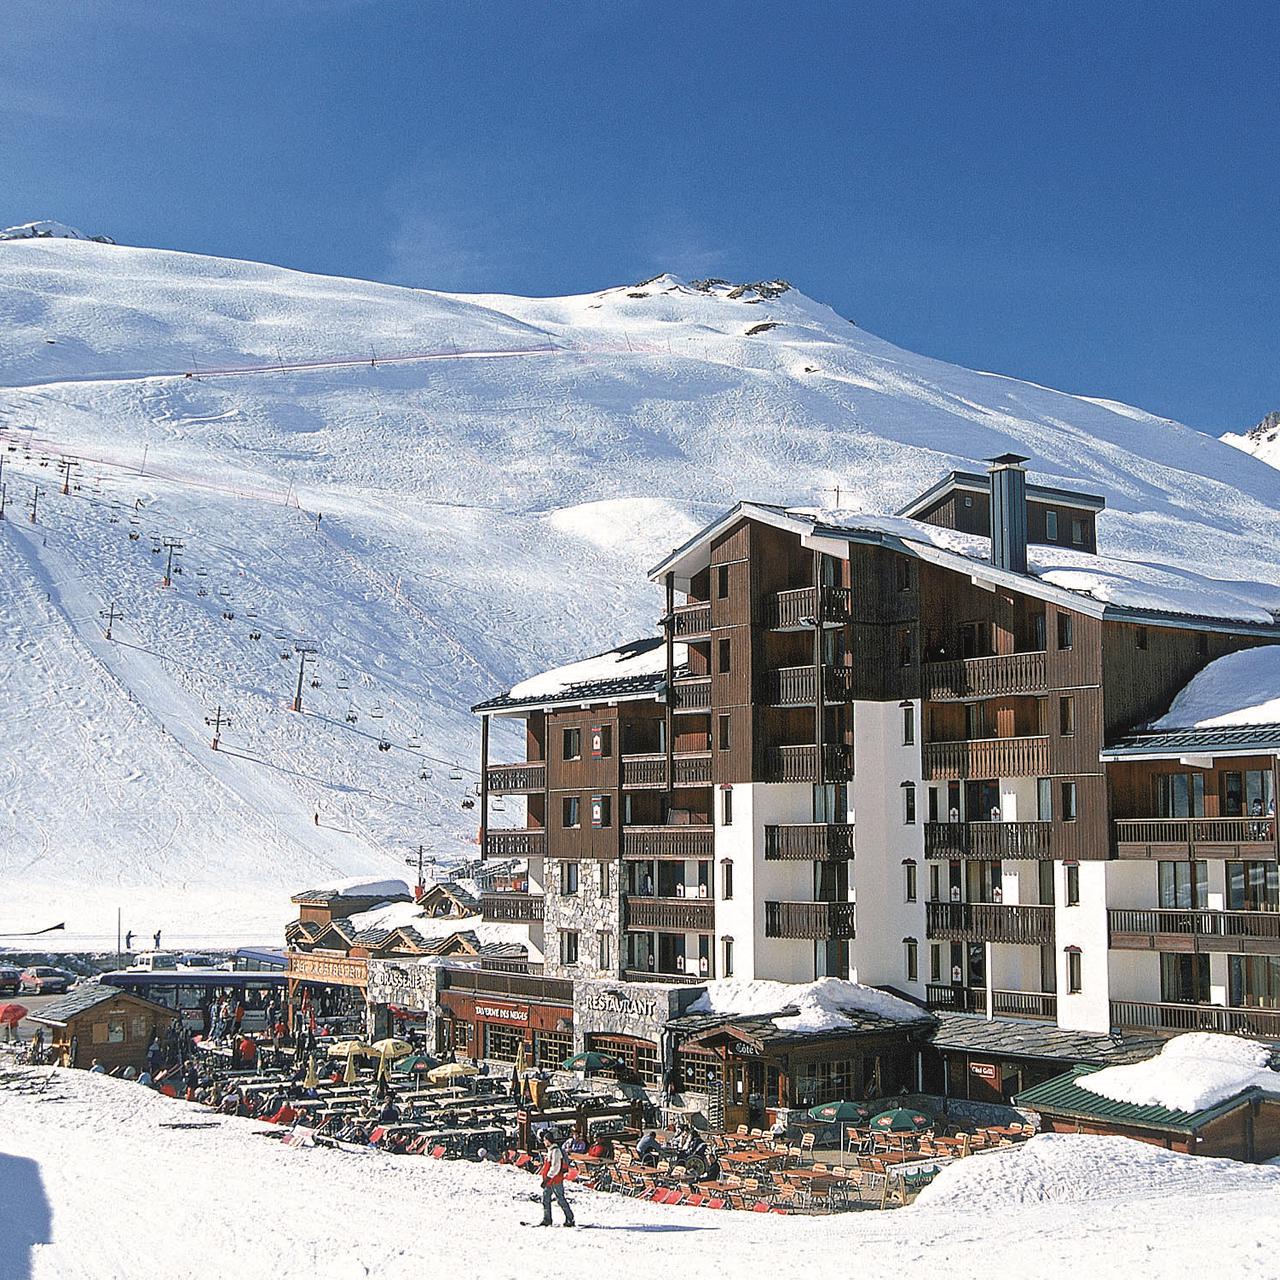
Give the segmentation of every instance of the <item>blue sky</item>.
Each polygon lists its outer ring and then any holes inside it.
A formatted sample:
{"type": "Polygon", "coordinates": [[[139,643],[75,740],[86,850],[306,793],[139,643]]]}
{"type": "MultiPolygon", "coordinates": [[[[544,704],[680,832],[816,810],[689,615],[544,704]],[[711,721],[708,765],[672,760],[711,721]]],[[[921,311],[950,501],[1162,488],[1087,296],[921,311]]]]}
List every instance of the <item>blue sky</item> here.
{"type": "Polygon", "coordinates": [[[670,270],[740,279],[783,276],[874,332],[922,353],[1071,390],[1130,401],[1214,432],[1247,426],[1280,403],[1280,201],[1279,4],[1271,3],[982,3],[531,0],[521,3],[347,0],[44,0],[7,15],[0,50],[0,224],[52,216],[121,240],[440,288],[546,294],[585,291],[670,270]]]}

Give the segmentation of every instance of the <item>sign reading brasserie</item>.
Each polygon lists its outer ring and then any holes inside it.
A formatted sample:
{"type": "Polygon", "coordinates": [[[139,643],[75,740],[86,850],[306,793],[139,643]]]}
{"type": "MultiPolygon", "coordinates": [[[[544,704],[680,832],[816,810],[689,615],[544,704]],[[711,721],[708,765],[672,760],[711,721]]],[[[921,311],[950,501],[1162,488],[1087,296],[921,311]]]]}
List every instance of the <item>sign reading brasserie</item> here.
{"type": "Polygon", "coordinates": [[[370,1003],[395,1005],[418,1010],[429,1010],[434,1006],[436,997],[436,970],[433,966],[399,963],[394,961],[373,959],[368,962],[368,996],[370,1003]]]}
{"type": "Polygon", "coordinates": [[[294,979],[360,987],[365,987],[367,979],[367,963],[365,959],[336,956],[325,956],[312,953],[289,952],[288,957],[288,976],[294,979]]]}

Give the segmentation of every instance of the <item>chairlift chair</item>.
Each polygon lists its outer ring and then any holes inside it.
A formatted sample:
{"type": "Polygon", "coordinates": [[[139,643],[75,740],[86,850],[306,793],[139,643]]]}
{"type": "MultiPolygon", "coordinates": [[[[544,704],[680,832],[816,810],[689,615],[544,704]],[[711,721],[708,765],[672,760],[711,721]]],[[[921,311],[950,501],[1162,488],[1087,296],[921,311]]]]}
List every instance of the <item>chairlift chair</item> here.
{"type": "Polygon", "coordinates": [[[336,683],[336,688],[341,691],[345,691],[349,690],[350,686],[349,680],[345,676],[340,676],[336,683]]]}
{"type": "Polygon", "coordinates": [[[207,589],[202,586],[198,588],[197,595],[200,597],[206,597],[208,594],[207,589]]]}
{"type": "Polygon", "coordinates": [[[280,653],[280,660],[287,661],[293,656],[290,650],[282,650],[280,653]]]}
{"type": "Polygon", "coordinates": [[[433,775],[430,769],[425,767],[420,770],[419,775],[420,780],[426,781],[431,779],[433,775]]]}
{"type": "Polygon", "coordinates": [[[313,689],[317,689],[321,688],[321,683],[319,679],[313,678],[310,682],[310,687],[313,689]]]}
{"type": "Polygon", "coordinates": [[[140,540],[140,534],[135,530],[131,530],[128,534],[129,540],[136,541],[140,540]]]}
{"type": "Polygon", "coordinates": [[[453,781],[460,781],[464,777],[460,767],[456,764],[451,766],[449,773],[449,779],[453,781]]]}
{"type": "Polygon", "coordinates": [[[370,712],[371,718],[378,719],[382,719],[384,715],[384,711],[381,704],[376,704],[370,712]]]}
{"type": "Polygon", "coordinates": [[[379,740],[377,745],[380,752],[390,752],[392,744],[384,738],[379,740]]]}
{"type": "Polygon", "coordinates": [[[256,641],[261,639],[262,632],[254,630],[249,633],[249,638],[256,641]]]}

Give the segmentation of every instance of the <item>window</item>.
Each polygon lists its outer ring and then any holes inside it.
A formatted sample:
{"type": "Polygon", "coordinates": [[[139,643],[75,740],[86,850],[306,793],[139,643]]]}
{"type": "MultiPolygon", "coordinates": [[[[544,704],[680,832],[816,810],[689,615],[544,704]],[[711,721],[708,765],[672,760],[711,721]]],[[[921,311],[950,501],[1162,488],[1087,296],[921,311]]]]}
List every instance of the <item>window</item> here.
{"type": "Polygon", "coordinates": [[[1059,698],[1059,731],[1062,736],[1072,736],[1075,730],[1074,717],[1074,696],[1066,695],[1059,698]]]}
{"type": "Polygon", "coordinates": [[[573,1054],[573,1032],[538,1031],[534,1030],[533,1035],[535,1066],[550,1071],[559,1070],[562,1062],[573,1054]]]}
{"type": "Polygon", "coordinates": [[[1210,975],[1208,954],[1186,954],[1160,953],[1161,1001],[1167,1003],[1208,1003],[1210,975]]]}
{"type": "Polygon", "coordinates": [[[519,1029],[495,1023],[483,1023],[484,1041],[483,1057],[497,1061],[506,1062],[516,1062],[524,1033],[519,1029]]]}
{"type": "Polygon", "coordinates": [[[1280,1008],[1280,957],[1231,955],[1228,959],[1228,1002],[1232,1007],[1280,1008]]]}
{"type": "Polygon", "coordinates": [[[1073,518],[1071,522],[1071,529],[1072,543],[1078,546],[1083,545],[1085,541],[1085,527],[1083,519],[1073,518]]]}
{"type": "Polygon", "coordinates": [[[1058,522],[1057,513],[1053,511],[1047,511],[1045,514],[1045,531],[1047,540],[1056,542],[1058,537],[1058,522]]]}
{"type": "Polygon", "coordinates": [[[902,719],[902,741],[904,746],[915,745],[915,708],[910,705],[905,705],[901,707],[902,719]]]}
{"type": "Polygon", "coordinates": [[[598,967],[605,972],[613,969],[613,941],[612,934],[608,931],[602,930],[597,933],[598,945],[598,967]]]}
{"type": "Polygon", "coordinates": [[[1280,869],[1274,861],[1264,860],[1252,860],[1226,863],[1227,897],[1228,910],[1273,911],[1280,910],[1280,869]]]}
{"type": "Polygon", "coordinates": [[[579,887],[579,863],[575,861],[561,861],[560,866],[560,893],[567,896],[577,894],[579,887]]]}
{"type": "Polygon", "coordinates": [[[1072,994],[1079,994],[1082,990],[1082,957],[1079,948],[1067,948],[1067,961],[1068,991],[1072,994]]]}
{"type": "Polygon", "coordinates": [[[732,977],[734,972],[734,939],[725,935],[722,939],[722,969],[721,976],[725,978],[732,977]]]}
{"type": "Polygon", "coordinates": [[[899,556],[897,560],[897,586],[900,593],[910,592],[912,584],[911,563],[909,559],[904,556],[899,556]]]}
{"type": "Polygon", "coordinates": [[[1061,820],[1065,822],[1075,821],[1077,817],[1077,809],[1076,805],[1077,793],[1076,789],[1077,785],[1074,781],[1063,781],[1061,785],[1061,820]]]}
{"type": "Polygon", "coordinates": [[[107,1043],[123,1043],[125,1039],[125,1020],[121,1018],[109,1018],[107,1025],[107,1043]]]}
{"type": "Polygon", "coordinates": [[[1037,816],[1039,821],[1044,822],[1051,821],[1053,817],[1052,790],[1051,779],[1040,777],[1037,781],[1037,816]]]}
{"type": "Polygon", "coordinates": [[[1135,642],[1136,648],[1140,651],[1146,651],[1148,647],[1148,629],[1144,626],[1139,626],[1135,628],[1135,642]]]}
{"type": "Polygon", "coordinates": [[[1054,863],[1047,861],[1040,861],[1038,865],[1038,879],[1039,901],[1041,905],[1055,905],[1055,888],[1054,863]]]}
{"type": "Polygon", "coordinates": [[[612,754],[612,725],[597,725],[592,727],[591,734],[591,749],[593,758],[609,758],[612,754]]]}
{"type": "Polygon", "coordinates": [[[918,980],[918,942],[912,938],[904,939],[905,955],[905,968],[907,981],[914,982],[918,980]]]}
{"type": "Polygon", "coordinates": [[[815,784],[813,791],[813,823],[818,824],[845,824],[848,820],[848,807],[847,784],[841,783],[815,784]]]}
{"type": "Polygon", "coordinates": [[[930,948],[930,982],[935,983],[940,983],[942,970],[942,948],[937,944],[932,944],[930,948]]]}
{"type": "Polygon", "coordinates": [[[731,788],[723,788],[721,794],[722,825],[727,827],[733,825],[733,792],[731,788]]]}
{"type": "Polygon", "coordinates": [[[908,861],[904,864],[904,882],[905,902],[912,903],[917,902],[918,892],[918,871],[917,864],[913,861],[908,861]]]}
{"type": "Polygon", "coordinates": [[[1202,632],[1197,634],[1197,655],[1203,657],[1209,656],[1209,638],[1208,633],[1202,632]]]}
{"type": "Polygon", "coordinates": [[[721,674],[728,674],[731,670],[731,638],[721,638],[718,642],[718,669],[721,674]]]}
{"type": "Polygon", "coordinates": [[[1197,817],[1204,816],[1205,778],[1202,773],[1173,773],[1156,775],[1155,784],[1156,816],[1166,818],[1197,817]]]}
{"type": "Polygon", "coordinates": [[[916,823],[916,791],[914,783],[906,783],[902,785],[903,797],[904,824],[911,825],[916,823]]]}
{"type": "MultiPolygon", "coordinates": [[[[1203,908],[1207,902],[1208,886],[1208,863],[1202,859],[1193,862],[1162,860],[1158,864],[1158,892],[1159,906],[1164,909],[1184,909],[1203,908]]],[[[1228,885],[1230,885],[1230,864],[1228,864],[1228,885]]]]}
{"type": "Polygon", "coordinates": [[[562,758],[567,761],[581,759],[581,728],[564,728],[563,733],[563,749],[562,758]]]}
{"type": "Polygon", "coordinates": [[[565,965],[577,964],[579,955],[579,935],[577,931],[569,930],[560,930],[559,935],[559,944],[560,962],[565,965]]]}
{"type": "Polygon", "coordinates": [[[579,797],[575,796],[567,796],[562,798],[562,829],[577,829],[580,825],[579,797]]]}
{"type": "Polygon", "coordinates": [[[718,743],[720,751],[727,751],[731,749],[731,714],[721,713],[718,717],[718,743]]]}
{"type": "Polygon", "coordinates": [[[472,1042],[473,1024],[467,1021],[455,1019],[453,1023],[453,1048],[461,1050],[464,1054],[468,1052],[468,1045],[472,1042]]]}
{"type": "Polygon", "coordinates": [[[733,864],[731,860],[725,859],[721,861],[722,875],[722,899],[728,901],[733,899],[733,864]]]}
{"type": "Polygon", "coordinates": [[[1059,650],[1070,650],[1073,646],[1073,620],[1071,614],[1060,611],[1057,614],[1057,646],[1059,650]]]}
{"type": "Polygon", "coordinates": [[[899,630],[898,638],[899,658],[899,666],[904,669],[913,665],[913,645],[912,634],[909,628],[899,630]]]}
{"type": "Polygon", "coordinates": [[[598,864],[599,872],[599,895],[606,898],[610,893],[610,864],[606,862],[602,861],[598,864]]]}
{"type": "Polygon", "coordinates": [[[716,569],[717,599],[727,599],[730,593],[730,571],[728,565],[719,565],[716,569]]]}
{"type": "Polygon", "coordinates": [[[1080,902],[1080,890],[1079,867],[1077,863],[1066,863],[1064,868],[1065,874],[1065,906],[1078,906],[1080,902]]]}
{"type": "Polygon", "coordinates": [[[606,829],[611,827],[611,795],[593,795],[591,803],[591,824],[593,829],[606,829]]]}

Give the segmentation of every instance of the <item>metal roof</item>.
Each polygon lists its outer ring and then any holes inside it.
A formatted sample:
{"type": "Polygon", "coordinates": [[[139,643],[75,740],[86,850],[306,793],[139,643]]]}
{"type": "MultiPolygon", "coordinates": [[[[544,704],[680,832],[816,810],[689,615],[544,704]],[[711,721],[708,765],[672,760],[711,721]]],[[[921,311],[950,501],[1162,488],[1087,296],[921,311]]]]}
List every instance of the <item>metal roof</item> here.
{"type": "Polygon", "coordinates": [[[1059,1059],[1064,1062],[1114,1065],[1150,1058],[1161,1046],[1161,1041],[1113,1034],[1107,1035],[1062,1029],[1051,1024],[1005,1018],[986,1019],[983,1015],[939,1011],[935,1013],[939,1026],[931,1041],[936,1048],[1003,1058],[1059,1059]]]}
{"type": "Polygon", "coordinates": [[[1189,754],[1271,752],[1280,751],[1280,724],[1194,728],[1137,733],[1129,735],[1104,749],[1100,754],[1103,760],[1148,756],[1161,758],[1189,754]]]}
{"type": "MultiPolygon", "coordinates": [[[[632,700],[659,696],[666,688],[666,671],[649,673],[595,680],[569,685],[553,693],[526,697],[513,697],[507,693],[474,705],[471,710],[476,713],[533,709],[556,705],[632,700]]],[[[687,664],[681,664],[674,669],[674,677],[678,679],[688,674],[687,664]]]]}
{"type": "Polygon", "coordinates": [[[104,983],[86,983],[69,992],[60,999],[52,1002],[29,1014],[30,1020],[53,1025],[65,1025],[69,1020],[102,1004],[110,1002],[120,997],[150,1006],[158,1012],[174,1017],[173,1011],[153,1001],[104,983]]]}
{"type": "Polygon", "coordinates": [[[1092,1092],[1078,1085],[1079,1079],[1100,1069],[1094,1066],[1080,1066],[1067,1073],[1023,1091],[1014,1097],[1015,1105],[1050,1114],[1068,1116],[1097,1121],[1110,1121],[1120,1125],[1166,1131],[1193,1132],[1212,1119],[1229,1112],[1259,1096],[1280,1096],[1280,1075],[1278,1075],[1276,1095],[1257,1087],[1251,1087],[1213,1106],[1194,1112],[1175,1110],[1156,1105],[1141,1105],[1116,1101],[1092,1092]]]}

